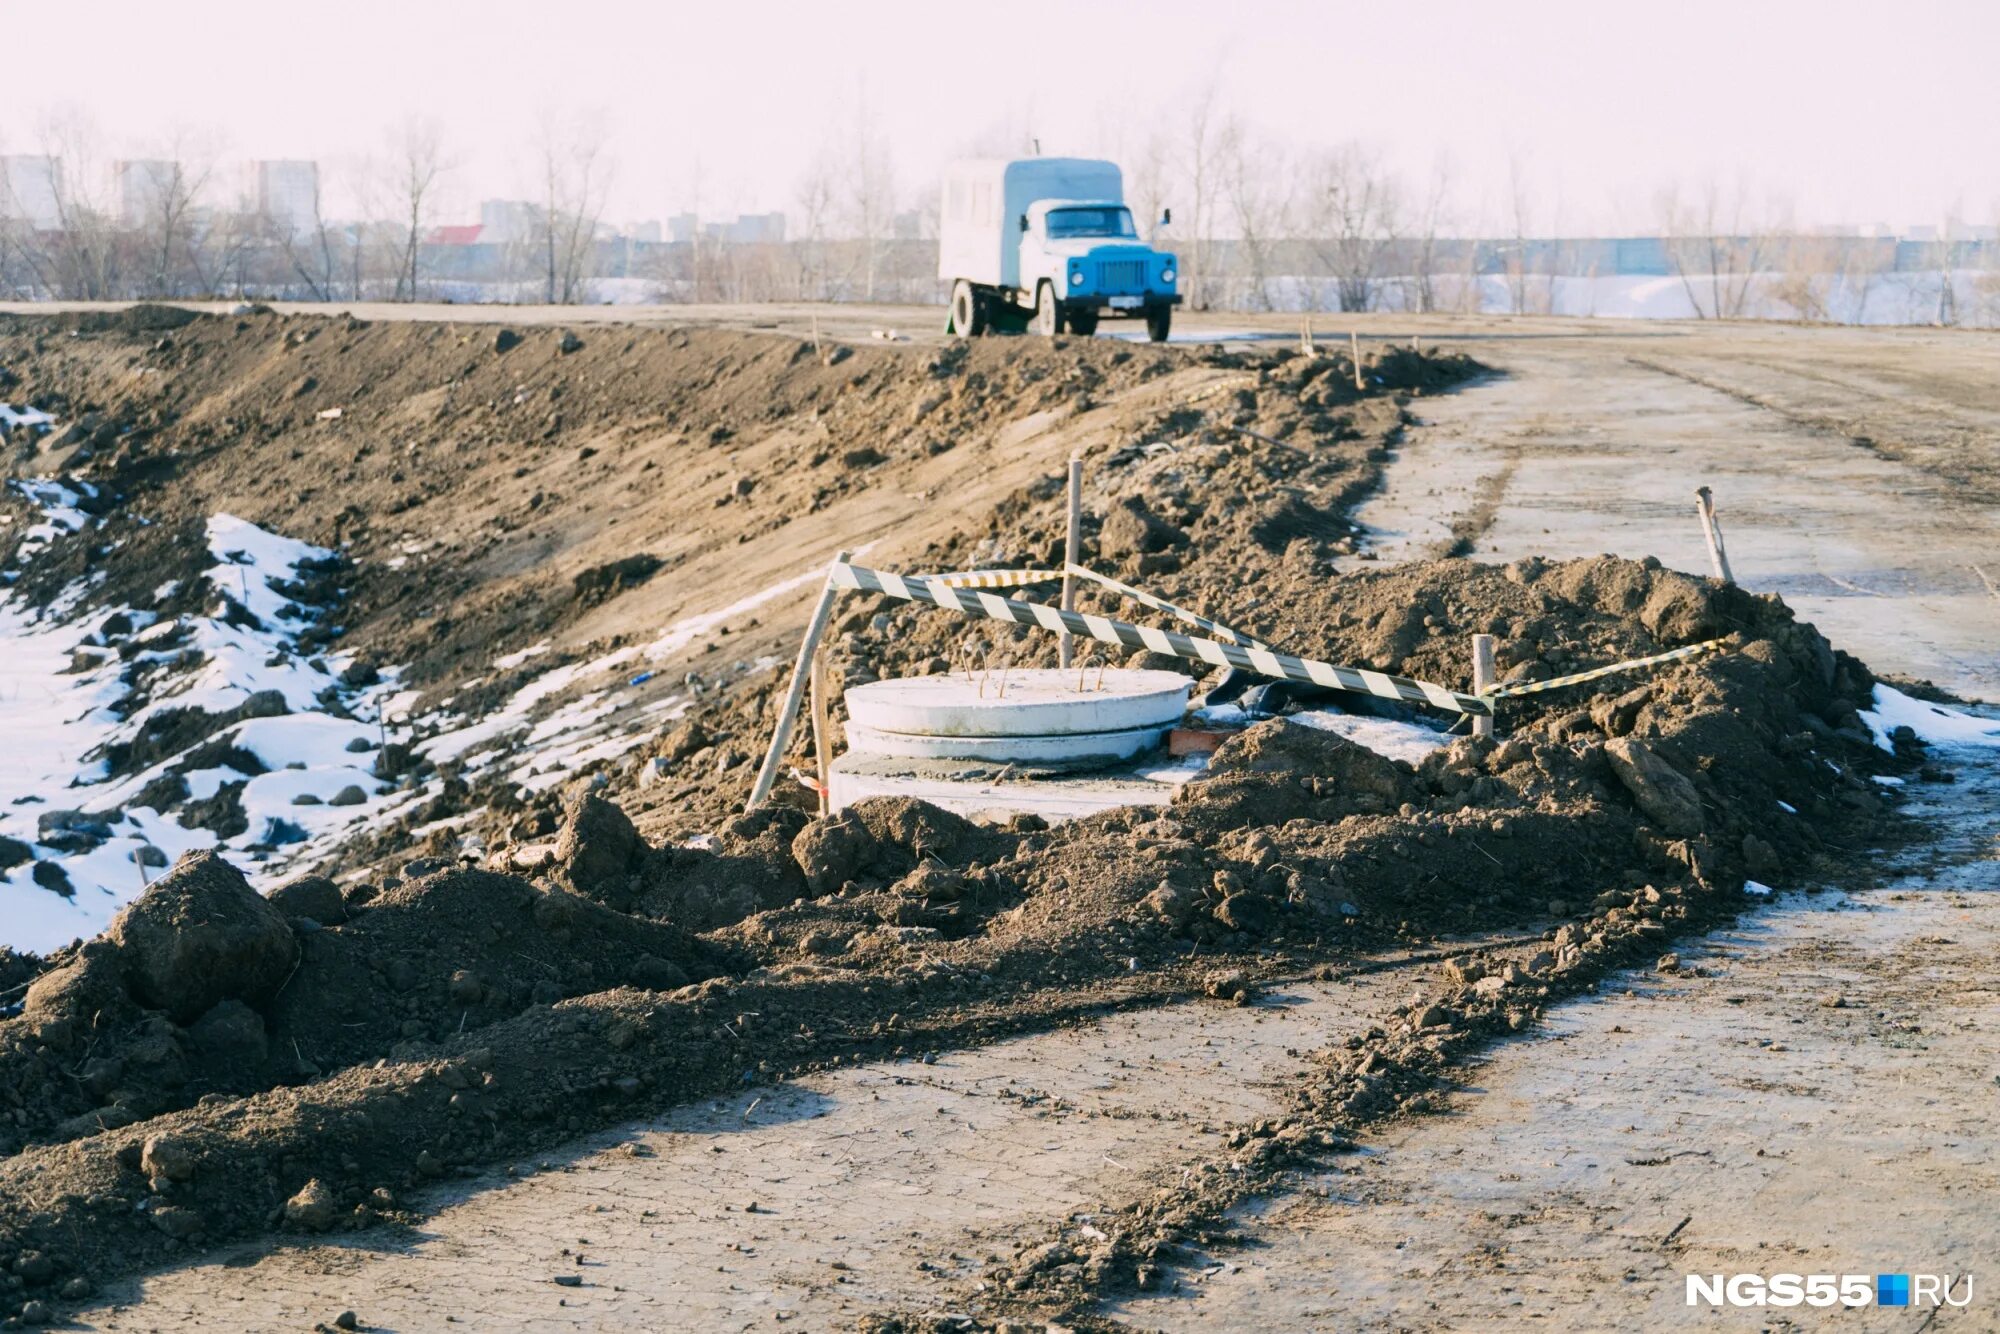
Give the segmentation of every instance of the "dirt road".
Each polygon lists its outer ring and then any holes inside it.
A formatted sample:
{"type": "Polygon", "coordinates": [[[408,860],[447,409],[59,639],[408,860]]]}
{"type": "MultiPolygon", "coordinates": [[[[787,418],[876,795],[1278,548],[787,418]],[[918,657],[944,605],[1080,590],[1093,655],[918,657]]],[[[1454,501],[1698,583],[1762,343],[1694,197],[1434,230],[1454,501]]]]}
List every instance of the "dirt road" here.
{"type": "Polygon", "coordinates": [[[2000,699],[2000,454],[2000,396],[1993,391],[2000,354],[1989,339],[1738,328],[1722,333],[1681,326],[1654,338],[1587,337],[1479,346],[1476,355],[1506,372],[1474,391],[1430,402],[1388,477],[1387,491],[1360,514],[1376,531],[1378,555],[1391,561],[1458,550],[1487,561],[1609,553],[1657,557],[1676,569],[1706,570],[1709,562],[1692,503],[1697,485],[1713,487],[1733,573],[1747,588],[1778,594],[1834,640],[1881,670],[1923,677],[1971,698],[2000,699]]]}
{"type": "MultiPolygon", "coordinates": [[[[1716,1324],[1716,1310],[1687,1304],[1685,1274],[1944,1273],[1975,1276],[1972,1305],[1940,1310],[1928,1328],[1992,1329],[1996,1322],[1991,1263],[2000,1235],[1991,1201],[2000,1183],[1990,1132],[2000,1072],[2000,992],[1991,965],[2000,944],[2000,766],[1988,757],[1928,810],[1961,823],[1954,838],[1923,856],[1928,864],[1874,892],[1788,895],[1732,930],[1677,952],[1676,967],[1629,974],[1599,997],[1560,1009],[1534,1039],[1501,1047],[1453,1101],[1452,1114],[1395,1129],[1365,1153],[1242,1216],[1247,1246],[1217,1251],[1189,1267],[1175,1290],[1114,1307],[1119,1318],[1171,1330],[1457,1330],[1526,1323],[1557,1330],[1632,1330],[1716,1324]]],[[[1724,1313],[1726,1325],[1757,1317],[1766,1329],[1906,1329],[1930,1312],[1798,1310],[1724,1313]]]]}

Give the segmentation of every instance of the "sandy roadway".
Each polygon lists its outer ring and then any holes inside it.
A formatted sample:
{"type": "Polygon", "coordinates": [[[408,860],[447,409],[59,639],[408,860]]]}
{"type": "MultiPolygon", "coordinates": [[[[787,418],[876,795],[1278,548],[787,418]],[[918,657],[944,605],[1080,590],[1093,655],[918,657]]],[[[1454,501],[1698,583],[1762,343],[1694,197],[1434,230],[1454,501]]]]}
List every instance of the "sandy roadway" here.
{"type": "Polygon", "coordinates": [[[1964,818],[1955,837],[1910,874],[1875,892],[1793,895],[1679,955],[1677,970],[1629,973],[1596,997],[1560,1008],[1532,1039],[1503,1046],[1455,1099],[1453,1114],[1395,1129],[1361,1155],[1244,1215],[1249,1242],[1183,1272],[1177,1290],[1116,1308],[1136,1325],[1174,1330],[1454,1330],[1514,1327],[1577,1331],[1669,1328],[1916,1329],[1926,1311],[1722,1311],[1686,1305],[1686,1273],[1972,1273],[1973,1304],[1936,1311],[1929,1328],[1994,1329],[2000,1322],[1992,1259],[2000,1250],[2000,1165],[1991,1131],[2000,1081],[2000,824],[2000,760],[1989,755],[1960,782],[1925,794],[1936,811],[1964,818]]]}

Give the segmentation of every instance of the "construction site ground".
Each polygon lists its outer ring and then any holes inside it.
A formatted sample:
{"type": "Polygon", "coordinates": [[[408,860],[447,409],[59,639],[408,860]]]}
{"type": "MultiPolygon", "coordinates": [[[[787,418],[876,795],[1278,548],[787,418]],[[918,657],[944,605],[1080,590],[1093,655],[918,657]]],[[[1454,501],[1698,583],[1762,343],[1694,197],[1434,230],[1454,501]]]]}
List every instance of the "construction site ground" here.
{"type": "MultiPolygon", "coordinates": [[[[856,934],[856,992],[828,992],[854,1043],[808,1039],[649,1084],[642,1116],[594,1113],[459,1156],[338,1230],[232,1222],[132,1264],[81,1243],[63,1261],[92,1281],[61,1316],[90,1330],[309,1329],[352,1310],[362,1328],[747,1329],[1116,1327],[1180,1329],[1644,1329],[1741,1320],[1683,1303],[1687,1272],[1974,1272],[1974,1303],[1934,1314],[1933,1329],[2000,1325],[1980,1266],[1996,1239],[1990,1123],[2000,1082],[2000,750],[1938,748],[1898,769],[1841,840],[1834,800],[1770,898],[1736,899],[1744,834],[1766,823],[1720,762],[1702,776],[1733,907],[1689,860],[1687,912],[1661,945],[1587,951],[1568,977],[1528,961],[1590,895],[1533,888],[1561,833],[1503,812],[1484,844],[1495,893],[1416,891],[1398,905],[1357,873],[1360,931],[1126,932],[1129,917],[1036,907],[1054,892],[1096,893],[1085,853],[1045,834],[948,856],[973,923],[889,906],[878,920],[942,926],[934,951],[856,934]],[[1444,962],[1477,956],[1547,980],[1536,998],[1487,1012],[1450,989],[1444,962]],[[937,970],[967,975],[948,1001],[882,999],[872,982],[937,970]],[[1457,1028],[1356,1064],[1442,994],[1457,1028]],[[1129,975],[1091,962],[1113,930],[1129,975]],[[980,893],[1015,907],[981,920],[980,893]]],[[[1096,345],[989,339],[945,370],[978,385],[931,398],[895,378],[918,358],[956,355],[931,308],[824,307],[492,309],[362,306],[344,340],[365,352],[374,327],[440,321],[443,361],[476,361],[501,325],[536,340],[575,330],[581,371],[552,395],[523,375],[524,425],[490,387],[397,400],[412,454],[467,460],[455,482],[312,474],[306,497],[218,463],[187,463],[148,513],[228,511],[296,537],[387,556],[415,538],[436,572],[359,561],[360,650],[441,699],[477,694],[500,648],[579,665],[672,631],[659,678],[707,677],[699,767],[644,786],[624,768],[607,789],[657,853],[721,825],[739,801],[823,564],[840,548],[891,569],[1042,559],[1062,463],[1160,439],[1211,450],[1230,428],[1174,414],[1245,392],[1237,438],[1299,441],[1319,424],[1271,404],[1296,360],[1258,378],[1261,360],[1298,343],[1298,316],[1184,316],[1158,373],[1096,345]],[[610,397],[621,369],[589,358],[635,331],[672,367],[674,403],[610,397]],[[888,386],[875,417],[851,422],[832,404],[858,367],[888,386]],[[640,469],[658,441],[706,448],[663,489],[640,469]],[[643,548],[661,563],[601,597],[590,575],[643,548]]],[[[1453,584],[1461,563],[1555,568],[1568,597],[1613,609],[1579,636],[1601,655],[1633,640],[1596,581],[1648,577],[1565,563],[1606,554],[1707,574],[1693,488],[1712,486],[1737,583],[1783,602],[1879,679],[2000,715],[2000,341],[1960,331],[1368,315],[1318,317],[1321,346],[1341,355],[1354,328],[1369,366],[1413,342],[1468,369],[1378,410],[1376,389],[1325,409],[1354,451],[1280,478],[1358,525],[1341,536],[1290,510],[1174,511],[1152,472],[1123,572],[1163,569],[1193,604],[1294,648],[1350,575],[1383,603],[1453,584]],[[1229,524],[1267,551],[1246,565],[1191,549],[1229,524]],[[1153,522],[1187,534],[1158,566],[1153,522]]],[[[834,897],[770,904],[752,886],[771,831],[727,833],[716,876],[741,907],[712,911],[654,861],[600,890],[572,859],[551,882],[624,916],[703,934],[647,945],[711,992],[676,1002],[758,1013],[717,986],[819,985],[814,943],[886,893],[865,874],[834,897]]],[[[368,377],[342,384],[337,360],[277,373],[244,359],[244,374],[285,391],[197,409],[221,433],[249,415],[311,463],[310,434],[349,430],[368,377]]],[[[1379,617],[1301,647],[1462,687],[1466,614],[1445,595],[1433,642],[1390,644],[1379,617]]],[[[886,621],[837,618],[849,680],[950,657],[966,626],[886,621]]],[[[358,839],[327,870],[384,884],[383,921],[423,879],[383,869],[447,845],[410,820],[358,839]]],[[[74,1172],[119,1130],[61,1142],[30,1134],[7,1190],[74,1172]]],[[[600,1021],[645,1025],[628,989],[564,983],[583,1045],[600,1021]]],[[[1187,835],[1264,866],[1235,811],[1190,805],[1187,835]]],[[[1754,1312],[1765,1328],[1906,1328],[1901,1312],[1754,1312]]],[[[43,339],[44,368],[110,400],[115,366],[43,339]]],[[[512,842],[585,841],[552,805],[519,815],[512,842]]],[[[384,1043],[315,1064],[360,1079],[372,1060],[446,1059],[384,1043]]],[[[175,1133],[210,1134],[204,1101],[157,1111],[175,1133]]],[[[446,1019],[423,1014],[403,1036],[460,1053],[446,1019]]],[[[1357,851],[1383,809],[1329,808],[1357,851]]],[[[1595,818],[1540,751],[1563,820],[1595,818]]],[[[1144,824],[1110,831],[1142,853],[1183,836],[1144,824]]],[[[1649,876],[1687,855],[1641,832],[1649,876]]],[[[391,1169],[357,1148],[352,1198],[391,1169]]],[[[1691,667],[1656,707],[1704,700],[1691,667]]],[[[200,355],[238,356],[222,333],[200,355]]]]}

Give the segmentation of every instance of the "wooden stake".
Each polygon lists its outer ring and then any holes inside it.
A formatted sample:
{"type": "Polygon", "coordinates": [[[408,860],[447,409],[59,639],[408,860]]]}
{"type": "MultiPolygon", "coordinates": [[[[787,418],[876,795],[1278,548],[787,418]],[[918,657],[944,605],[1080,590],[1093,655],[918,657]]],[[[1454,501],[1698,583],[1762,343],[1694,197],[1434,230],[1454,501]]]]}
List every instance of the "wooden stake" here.
{"type": "Polygon", "coordinates": [[[830,769],[832,761],[832,743],[829,718],[829,705],[824,654],[816,651],[812,659],[810,675],[811,707],[819,789],[819,813],[823,816],[830,814],[830,769]]]}
{"type": "MultiPolygon", "coordinates": [[[[832,571],[831,566],[812,614],[790,680],[786,697],[781,707],[770,745],[745,806],[746,812],[755,810],[768,796],[786,752],[807,685],[809,676],[838,591],[832,581],[832,571]]],[[[834,556],[833,565],[846,564],[851,553],[842,549],[834,556]]]]}
{"type": "Polygon", "coordinates": [[[1350,347],[1355,389],[1359,391],[1365,391],[1365,383],[1363,377],[1358,340],[1358,333],[1350,329],[1350,347]]]}
{"type": "Polygon", "coordinates": [[[1301,353],[1310,357],[1317,357],[1317,348],[1314,340],[1311,317],[1309,313],[1302,317],[1302,328],[1301,353]]]}
{"type": "MultiPolygon", "coordinates": [[[[1472,653],[1473,663],[1472,678],[1473,694],[1480,694],[1496,684],[1495,638],[1489,634],[1475,634],[1472,638],[1472,653]]],[[[1490,737],[1494,735],[1495,721],[1491,715],[1474,715],[1472,721],[1472,735],[1476,737],[1490,737]]]]}
{"type": "Polygon", "coordinates": [[[1697,512],[1702,524],[1715,575],[1726,584],[1734,583],[1723,540],[1715,515],[1712,493],[1708,486],[1704,485],[1697,488],[1695,493],[1697,512]]]}
{"type": "MultiPolygon", "coordinates": [[[[1067,498],[1067,526],[1064,552],[1065,566],[1061,591],[1061,609],[1074,612],[1076,580],[1068,567],[1080,565],[1081,549],[1080,529],[1081,523],[1081,495],[1083,464],[1081,456],[1073,456],[1069,462],[1067,498]]],[[[1066,631],[1059,635],[1059,667],[1066,670],[1072,665],[1074,652],[1073,637],[1066,631]]]]}

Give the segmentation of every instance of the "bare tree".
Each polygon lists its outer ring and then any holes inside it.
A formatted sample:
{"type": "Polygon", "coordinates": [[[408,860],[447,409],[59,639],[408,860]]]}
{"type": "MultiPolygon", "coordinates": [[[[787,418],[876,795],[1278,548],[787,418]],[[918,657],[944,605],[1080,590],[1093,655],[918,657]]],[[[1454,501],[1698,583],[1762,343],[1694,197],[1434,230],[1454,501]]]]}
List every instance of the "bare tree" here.
{"type": "Polygon", "coordinates": [[[895,202],[895,181],[893,164],[887,143],[880,134],[864,96],[857,95],[847,132],[845,180],[846,188],[847,230],[857,243],[856,255],[861,273],[860,288],[864,301],[875,302],[884,241],[890,232],[895,202]]]}
{"type": "Polygon", "coordinates": [[[1505,270],[1511,314],[1520,315],[1528,312],[1530,276],[1533,267],[1530,252],[1532,230],[1530,194],[1523,157],[1517,152],[1510,154],[1508,208],[1511,225],[1511,244],[1506,254],[1505,270]]]}
{"type": "MultiPolygon", "coordinates": [[[[325,192],[323,173],[315,171],[310,223],[302,228],[286,225],[273,228],[280,246],[292,271],[306,286],[311,300],[332,301],[345,255],[336,253],[336,230],[328,221],[324,204],[325,192]]],[[[359,254],[351,259],[350,299],[360,299],[359,254]]],[[[353,241],[357,246],[364,230],[358,225],[353,228],[353,241]]],[[[347,238],[340,238],[344,250],[347,238]]]]}
{"type": "Polygon", "coordinates": [[[177,127],[150,149],[151,157],[118,163],[121,222],[134,231],[145,261],[140,290],[154,295],[176,296],[201,287],[200,276],[205,266],[198,251],[218,231],[212,210],[204,224],[202,202],[209,189],[219,151],[213,136],[185,127],[177,127]]]}
{"type": "Polygon", "coordinates": [[[1430,313],[1441,309],[1437,280],[1439,275],[1439,230],[1445,219],[1451,172],[1449,159],[1441,154],[1435,162],[1423,201],[1415,216],[1415,233],[1410,249],[1411,298],[1416,311],[1430,313]]]}
{"type": "Polygon", "coordinates": [[[1938,228],[1936,240],[1932,248],[1932,258],[1939,289],[1935,323],[1942,328],[1958,322],[1958,312],[1955,285],[1956,249],[1953,220],[1948,217],[1938,228]]]}
{"type": "Polygon", "coordinates": [[[1840,283],[1844,298],[1852,307],[1842,316],[1848,323],[1867,324],[1869,300],[1881,276],[1893,266],[1895,242],[1878,238],[1864,238],[1860,243],[1847,246],[1840,267],[1840,283]]]}
{"type": "Polygon", "coordinates": [[[1219,107],[1219,74],[1212,74],[1207,82],[1188,100],[1178,175],[1186,184],[1189,195],[1190,245],[1181,257],[1187,304],[1196,309],[1207,309],[1212,299],[1209,290],[1215,245],[1214,233],[1217,194],[1221,183],[1218,158],[1226,119],[1219,107]]]}
{"type": "MultiPolygon", "coordinates": [[[[42,285],[61,299],[108,299],[119,294],[120,261],[115,220],[102,191],[108,179],[95,126],[82,112],[66,108],[43,121],[39,133],[49,199],[44,201],[53,212],[53,229],[28,229],[26,254],[42,285]]],[[[31,213],[30,201],[14,201],[16,214],[31,213]]]]}
{"type": "Polygon", "coordinates": [[[387,185],[390,201],[401,235],[392,301],[417,301],[419,294],[421,251],[426,229],[435,206],[435,194],[441,180],[451,169],[436,121],[412,115],[391,132],[387,185]]]}
{"type": "Polygon", "coordinates": [[[1676,187],[1661,195],[1662,230],[1668,255],[1698,318],[1743,318],[1748,308],[1757,275],[1770,260],[1772,236],[1752,222],[1746,192],[1740,185],[1731,191],[1710,179],[1692,200],[1685,199],[1676,187]],[[1700,287],[1707,287],[1708,299],[1704,306],[1700,287]]]}
{"type": "Polygon", "coordinates": [[[828,233],[837,204],[837,165],[829,148],[823,145],[810,161],[796,188],[794,198],[796,214],[802,225],[802,235],[797,238],[796,298],[803,300],[826,300],[828,233]]]}
{"type": "Polygon", "coordinates": [[[601,115],[580,115],[564,118],[550,110],[540,117],[537,142],[541,173],[542,211],[539,229],[545,264],[544,300],[567,305],[584,297],[585,286],[592,273],[596,241],[612,173],[605,150],[606,136],[601,115]]]}
{"type": "Polygon", "coordinates": [[[1831,318],[1831,303],[1837,292],[1843,258],[1841,245],[1837,239],[1803,234],[1793,227],[1780,237],[1771,248],[1775,273],[1763,290],[1771,305],[1788,312],[1795,318],[1809,322],[1823,322],[1831,318]]]}
{"type": "Polygon", "coordinates": [[[1399,233],[1399,199],[1396,183],[1374,154],[1351,142],[1321,155],[1306,174],[1312,185],[1313,203],[1306,214],[1319,260],[1334,279],[1341,311],[1365,311],[1372,307],[1384,257],[1392,251],[1399,233]]]}
{"type": "Polygon", "coordinates": [[[1257,142],[1241,122],[1231,117],[1217,135],[1216,157],[1222,182],[1221,192],[1246,272],[1247,286],[1240,300],[1224,293],[1225,306],[1267,311],[1274,308],[1271,286],[1277,246],[1285,227],[1287,207],[1283,183],[1290,177],[1277,149],[1257,142]]]}

